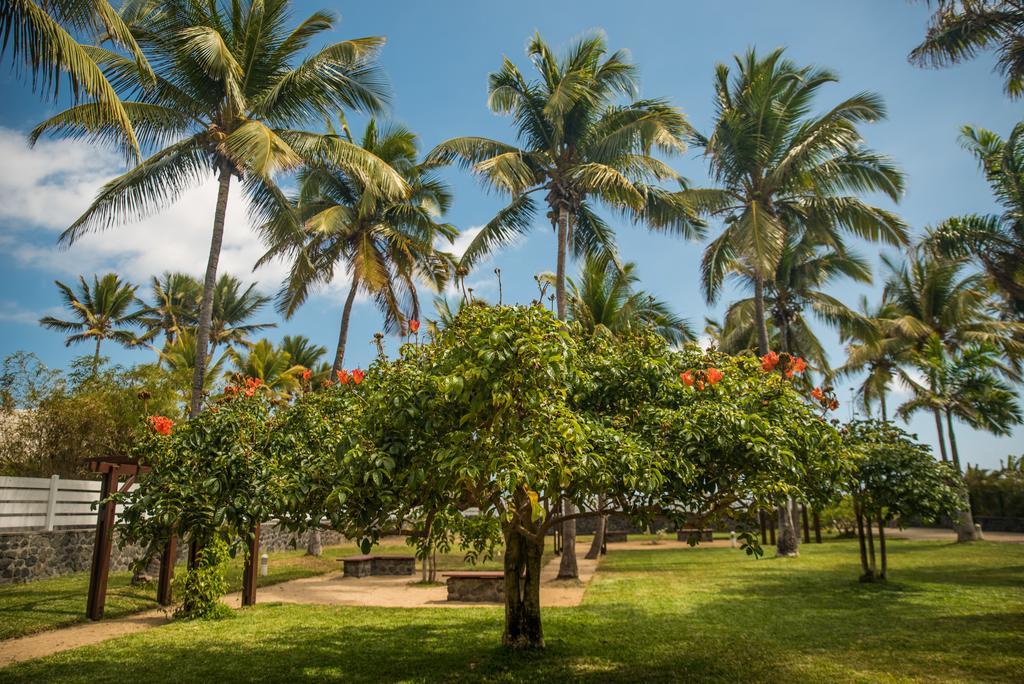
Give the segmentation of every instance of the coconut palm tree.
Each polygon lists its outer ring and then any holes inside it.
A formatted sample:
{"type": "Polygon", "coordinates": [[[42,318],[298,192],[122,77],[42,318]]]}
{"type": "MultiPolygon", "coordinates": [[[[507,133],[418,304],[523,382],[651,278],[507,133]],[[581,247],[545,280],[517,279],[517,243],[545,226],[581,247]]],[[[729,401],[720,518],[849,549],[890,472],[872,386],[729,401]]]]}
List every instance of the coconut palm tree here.
{"type": "Polygon", "coordinates": [[[211,356],[218,345],[225,344],[229,346],[240,344],[245,345],[251,335],[276,326],[272,323],[251,323],[251,319],[265,306],[271,302],[271,298],[257,292],[255,282],[243,289],[242,281],[229,274],[224,274],[218,279],[213,298],[213,308],[209,340],[211,356]]]}
{"type": "Polygon", "coordinates": [[[696,337],[687,321],[673,313],[668,304],[635,287],[639,280],[634,263],[616,264],[609,254],[586,256],[577,278],[568,280],[568,312],[571,319],[580,323],[589,334],[614,336],[649,327],[674,345],[694,341],[696,337]]]}
{"type": "Polygon", "coordinates": [[[892,321],[898,314],[896,307],[883,296],[878,305],[872,307],[866,297],[861,296],[858,314],[843,321],[840,325],[841,341],[846,343],[847,360],[835,373],[847,377],[864,373],[864,377],[857,391],[857,397],[870,415],[872,404],[878,402],[881,420],[885,421],[889,419],[887,398],[892,386],[897,379],[900,366],[907,361],[907,355],[911,348],[907,341],[893,332],[892,321]]]}
{"type": "MultiPolygon", "coordinates": [[[[316,36],[333,27],[333,15],[317,11],[292,29],[287,0],[240,0],[230,5],[171,0],[159,3],[128,3],[124,20],[156,70],[153,86],[140,77],[134,61],[108,49],[92,48],[93,59],[116,86],[144,150],[156,150],[145,161],[103,186],[94,202],[61,236],[61,244],[70,245],[85,233],[140,219],[175,203],[184,190],[216,176],[218,188],[197,333],[198,353],[189,412],[194,416],[201,408],[203,377],[210,340],[214,292],[231,180],[239,178],[255,223],[263,223],[273,214],[285,213],[286,199],[273,181],[276,173],[298,167],[304,160],[326,160],[380,184],[382,191],[399,198],[408,192],[404,182],[387,165],[341,137],[308,132],[298,128],[320,120],[343,107],[375,111],[383,105],[385,90],[373,61],[383,39],[364,38],[332,44],[301,59],[316,36]]],[[[32,133],[33,140],[46,133],[108,141],[117,137],[92,105],[77,105],[40,124],[32,133]]]]}
{"type": "Polygon", "coordinates": [[[291,259],[291,269],[277,296],[277,310],[289,319],[315,289],[330,283],[340,271],[347,272],[350,282],[342,312],[338,342],[331,372],[342,369],[352,309],[357,292],[363,291],[373,297],[384,318],[386,332],[405,332],[407,318],[419,319],[417,280],[424,280],[437,290],[444,286],[451,269],[451,258],[434,247],[438,239],[452,241],[458,230],[438,218],[448,209],[452,198],[448,185],[432,174],[432,165],[418,162],[417,137],[400,126],[380,127],[371,119],[358,147],[388,165],[410,188],[409,196],[394,200],[375,183],[330,164],[310,167],[300,174],[300,190],[292,205],[303,229],[295,232],[291,217],[278,217],[264,225],[262,230],[269,247],[261,262],[280,257],[291,259]]]}
{"type": "Polygon", "coordinates": [[[288,351],[275,347],[268,339],[261,339],[243,352],[233,349],[228,351],[236,372],[231,375],[236,378],[254,378],[262,381],[262,385],[278,397],[285,397],[300,387],[300,378],[305,366],[294,363],[288,351]]]}
{"type": "Polygon", "coordinates": [[[859,199],[859,193],[878,192],[895,201],[903,194],[904,175],[887,158],[865,147],[857,125],[881,120],[886,114],[880,96],[862,92],[838,103],[819,116],[810,113],[821,88],[838,80],[830,70],[799,66],[784,58],[781,48],[761,59],[753,48],[735,60],[737,72],[720,63],[715,77],[716,117],[710,135],[697,137],[718,188],[689,192],[692,199],[706,214],[723,219],[724,230],[706,249],[702,264],[703,287],[708,302],[716,301],[727,274],[738,271],[748,274],[753,284],[754,321],[760,355],[769,352],[768,322],[765,291],[782,259],[787,245],[810,232],[816,243],[842,251],[841,235],[847,232],[868,240],[902,244],[908,240],[904,223],[895,214],[859,199]]]}
{"type": "Polygon", "coordinates": [[[153,73],[135,38],[113,6],[105,0],[65,0],[59,1],[5,0],[0,6],[0,56],[9,49],[15,72],[31,81],[33,89],[39,90],[46,99],[57,100],[62,93],[70,92],[72,101],[91,100],[85,107],[90,108],[97,121],[102,121],[117,135],[131,157],[138,157],[140,149],[128,110],[121,102],[115,89],[93,57],[90,46],[81,44],[71,35],[86,33],[101,34],[105,39],[126,50],[134,62],[133,66],[142,82],[152,85],[153,73]]]}
{"type": "MultiPolygon", "coordinates": [[[[191,400],[191,385],[198,357],[196,336],[193,328],[187,328],[179,331],[172,342],[159,351],[160,362],[166,370],[174,386],[181,388],[182,401],[187,407],[191,400]]],[[[210,393],[222,377],[224,367],[229,358],[230,348],[215,356],[208,354],[203,356],[206,365],[203,375],[204,382],[203,393],[210,393]]]]}
{"type": "MultiPolygon", "coordinates": [[[[770,347],[806,359],[810,365],[825,375],[831,374],[827,352],[811,326],[807,313],[828,325],[836,327],[857,317],[856,313],[827,292],[837,279],[846,278],[862,283],[871,283],[870,265],[862,257],[843,248],[837,249],[831,244],[821,244],[812,233],[805,233],[797,240],[788,242],[778,262],[773,276],[764,283],[764,300],[770,347]]],[[[736,353],[758,346],[758,338],[755,299],[751,297],[736,301],[728,308],[720,345],[723,352],[736,353]]],[[[747,290],[755,290],[756,274],[741,261],[736,261],[734,276],[747,290]]]]}
{"type": "Polygon", "coordinates": [[[699,235],[701,224],[680,194],[652,184],[661,181],[682,182],[676,171],[651,155],[655,150],[671,154],[685,150],[684,138],[691,130],[683,114],[663,100],[636,100],[636,69],[621,51],[609,55],[603,34],[578,39],[559,60],[537,33],[530,40],[526,52],[539,77],[530,82],[508,57],[499,70],[490,75],[488,106],[496,113],[513,115],[520,147],[481,137],[458,137],[439,144],[427,158],[445,163],[457,162],[475,173],[489,187],[512,198],[482,229],[463,254],[461,264],[471,267],[493,251],[531,231],[538,204],[533,194],[542,192],[548,218],[556,236],[556,299],[559,319],[567,316],[566,279],[567,249],[579,255],[616,252],[612,228],[595,212],[599,204],[655,228],[675,231],[687,237],[699,235]]]}
{"type": "Polygon", "coordinates": [[[1020,48],[1024,38],[1024,4],[1019,0],[935,0],[936,10],[930,22],[924,41],[909,54],[911,62],[923,66],[944,67],[973,58],[981,51],[994,50],[998,57],[996,69],[1005,79],[1005,90],[1013,98],[1019,97],[1024,91],[1024,55],[1020,48]]]}
{"type": "Polygon", "coordinates": [[[177,335],[184,330],[195,326],[202,293],[202,285],[197,279],[187,274],[178,272],[164,272],[160,277],[152,276],[151,283],[152,303],[145,315],[144,322],[149,338],[163,333],[165,340],[165,346],[173,343],[177,335]]]}
{"type": "Polygon", "coordinates": [[[978,263],[990,279],[994,288],[1004,300],[1007,313],[1017,320],[1024,321],[1024,123],[1017,125],[1005,141],[996,134],[984,129],[963,126],[960,139],[963,146],[975,156],[989,183],[1001,212],[984,215],[973,214],[950,218],[940,224],[928,236],[927,243],[944,256],[956,258],[968,257],[978,263]]]}
{"type": "Polygon", "coordinates": [[[135,328],[141,324],[145,313],[145,308],[136,296],[137,287],[122,280],[117,274],[109,273],[102,277],[94,276],[91,285],[80,275],[78,292],[60,281],[55,281],[65,305],[73,313],[70,320],[47,316],[39,320],[42,327],[70,334],[66,339],[66,347],[81,342],[93,341],[95,345],[92,367],[93,376],[97,374],[100,361],[101,342],[110,340],[130,348],[140,343],[135,328]]]}
{"type": "Polygon", "coordinates": [[[326,347],[313,344],[307,337],[300,335],[294,336],[285,336],[279,346],[280,350],[288,354],[293,364],[299,365],[307,369],[313,369],[319,364],[327,351],[326,347]]]}

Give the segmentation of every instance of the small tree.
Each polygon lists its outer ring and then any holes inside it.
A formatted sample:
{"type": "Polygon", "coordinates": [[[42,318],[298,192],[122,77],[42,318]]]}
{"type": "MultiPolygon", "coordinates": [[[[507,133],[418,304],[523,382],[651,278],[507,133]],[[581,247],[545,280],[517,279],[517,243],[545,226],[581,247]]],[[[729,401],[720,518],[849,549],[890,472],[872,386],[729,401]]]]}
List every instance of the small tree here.
{"type": "Polygon", "coordinates": [[[928,447],[917,442],[911,436],[890,422],[868,420],[850,423],[844,440],[854,455],[853,497],[864,582],[883,581],[887,578],[887,554],[884,527],[893,520],[911,517],[932,520],[951,515],[967,506],[966,497],[957,473],[946,464],[935,460],[928,447]],[[874,536],[871,531],[872,525],[877,525],[880,557],[880,565],[876,563],[874,536]]]}

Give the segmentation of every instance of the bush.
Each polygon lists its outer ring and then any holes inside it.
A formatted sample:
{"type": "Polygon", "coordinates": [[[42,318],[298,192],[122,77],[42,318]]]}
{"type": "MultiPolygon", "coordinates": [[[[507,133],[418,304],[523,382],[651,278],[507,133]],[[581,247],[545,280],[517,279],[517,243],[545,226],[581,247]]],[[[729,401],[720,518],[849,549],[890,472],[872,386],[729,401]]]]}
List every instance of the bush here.
{"type": "Polygon", "coordinates": [[[197,553],[195,567],[188,569],[178,577],[177,588],[183,602],[175,612],[175,618],[188,619],[219,619],[231,614],[231,609],[219,600],[226,593],[228,586],[225,575],[226,563],[229,555],[227,543],[220,539],[214,539],[197,553]]]}

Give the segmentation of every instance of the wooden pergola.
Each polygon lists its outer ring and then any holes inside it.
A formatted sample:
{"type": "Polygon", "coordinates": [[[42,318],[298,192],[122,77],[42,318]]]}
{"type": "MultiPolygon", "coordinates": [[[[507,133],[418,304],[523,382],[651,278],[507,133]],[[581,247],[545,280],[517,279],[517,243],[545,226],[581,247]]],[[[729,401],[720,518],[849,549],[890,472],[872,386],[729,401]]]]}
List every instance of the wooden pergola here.
{"type": "MultiPolygon", "coordinates": [[[[133,485],[140,474],[149,470],[148,466],[140,465],[137,460],[124,457],[99,457],[85,460],[90,470],[102,474],[100,501],[97,514],[96,534],[90,576],[86,614],[89,620],[97,621],[103,618],[110,564],[116,507],[108,498],[115,493],[124,493],[133,485]]],[[[177,536],[172,533],[162,551],[157,593],[158,604],[166,606],[172,603],[172,583],[177,552],[177,536]]],[[[257,523],[250,544],[243,575],[242,606],[254,605],[256,601],[257,570],[260,528],[257,523]]],[[[197,550],[194,544],[189,549],[189,566],[194,566],[197,550]]]]}

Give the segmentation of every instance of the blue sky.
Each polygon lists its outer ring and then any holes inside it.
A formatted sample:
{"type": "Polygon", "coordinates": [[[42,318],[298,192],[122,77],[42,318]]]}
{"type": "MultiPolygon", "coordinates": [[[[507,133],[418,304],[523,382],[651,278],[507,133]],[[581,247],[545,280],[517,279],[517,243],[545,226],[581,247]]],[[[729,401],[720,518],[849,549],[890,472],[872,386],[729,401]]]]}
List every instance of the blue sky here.
{"type": "MultiPolygon", "coordinates": [[[[754,45],[762,52],[784,45],[791,60],[833,68],[842,80],[822,92],[821,108],[864,89],[881,93],[890,112],[887,121],[863,128],[869,145],[893,157],[908,175],[908,191],[896,209],[916,231],[956,213],[991,211],[991,196],[972,159],[957,144],[958,127],[968,122],[1006,134],[1019,118],[1020,105],[1004,98],[991,54],[952,69],[924,70],[908,65],[906,55],[923,34],[928,15],[926,3],[863,0],[859,2],[734,1],[546,2],[519,0],[513,3],[471,2],[295,3],[296,17],[326,6],[343,16],[332,39],[384,34],[388,41],[381,60],[394,91],[392,117],[418,132],[425,150],[447,137],[471,134],[511,140],[510,120],[491,114],[486,106],[486,78],[506,54],[525,68],[524,45],[535,30],[556,47],[589,30],[604,30],[611,49],[627,48],[640,68],[643,97],[663,97],[682,108],[699,130],[707,130],[713,113],[711,82],[714,65],[754,45]]],[[[31,350],[52,366],[62,366],[86,348],[66,349],[60,335],[40,329],[36,321],[59,306],[53,280],[117,270],[139,284],[165,269],[203,271],[215,191],[208,182],[163,215],[84,240],[69,251],[57,251],[55,236],[85,208],[99,184],[120,171],[117,155],[81,144],[43,143],[29,151],[24,133],[54,108],[41,104],[27,85],[12,78],[6,58],[0,65],[0,353],[31,350]]],[[[623,223],[618,232],[623,258],[637,262],[644,287],[667,301],[699,328],[706,314],[720,315],[734,290],[715,307],[705,306],[696,283],[702,244],[658,236],[623,223]]],[[[492,300],[498,296],[493,269],[501,267],[505,301],[529,301],[536,292],[532,275],[554,269],[551,231],[540,223],[529,239],[499,255],[467,279],[479,295],[492,300]]],[[[332,350],[335,343],[345,282],[338,282],[310,301],[291,321],[282,321],[269,309],[266,318],[279,324],[268,337],[302,333],[332,350]]],[[[257,281],[269,294],[281,276],[281,265],[249,273],[261,247],[245,223],[244,208],[236,195],[231,202],[223,265],[228,272],[257,281]]],[[[447,172],[457,198],[448,219],[466,232],[488,221],[502,200],[486,194],[465,172],[447,172]]],[[[1009,453],[1019,453],[1022,430],[1002,440],[961,427],[958,434],[964,460],[991,466],[1009,453]]],[[[371,338],[381,321],[368,301],[356,303],[346,365],[366,365],[372,358],[371,338]]],[[[683,174],[697,183],[705,181],[705,162],[694,152],[669,160],[683,174]]],[[[838,284],[833,293],[851,303],[861,294],[875,295],[877,288],[838,284]]],[[[117,350],[111,345],[105,352],[121,363],[150,360],[152,352],[117,350]]],[[[934,442],[934,426],[923,416],[909,426],[925,441],[934,442]]],[[[842,351],[833,334],[823,332],[837,364],[842,351]]],[[[864,244],[861,251],[876,258],[881,248],[864,244]]],[[[839,398],[848,399],[851,392],[842,386],[839,398]]]]}

